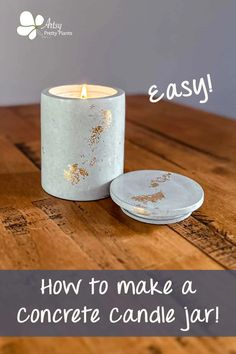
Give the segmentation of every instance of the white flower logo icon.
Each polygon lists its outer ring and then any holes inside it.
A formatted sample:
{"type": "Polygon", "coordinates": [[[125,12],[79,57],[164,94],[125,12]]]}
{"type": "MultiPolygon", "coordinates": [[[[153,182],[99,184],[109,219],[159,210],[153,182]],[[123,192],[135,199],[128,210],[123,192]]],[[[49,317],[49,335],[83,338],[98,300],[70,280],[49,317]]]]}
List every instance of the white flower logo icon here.
{"type": "Polygon", "coordinates": [[[20,23],[21,25],[17,27],[17,33],[22,36],[28,36],[30,40],[32,40],[36,38],[37,33],[37,29],[43,24],[44,20],[43,16],[41,15],[37,15],[35,19],[31,13],[32,12],[27,11],[23,11],[20,16],[20,23]]]}

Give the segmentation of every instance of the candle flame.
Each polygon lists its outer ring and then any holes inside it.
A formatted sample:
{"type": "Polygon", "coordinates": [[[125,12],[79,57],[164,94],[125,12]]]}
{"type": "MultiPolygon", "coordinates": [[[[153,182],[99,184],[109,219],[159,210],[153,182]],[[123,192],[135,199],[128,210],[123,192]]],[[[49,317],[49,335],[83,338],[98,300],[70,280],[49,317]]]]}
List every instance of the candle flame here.
{"type": "Polygon", "coordinates": [[[86,99],[87,97],[87,87],[85,83],[82,87],[81,94],[80,98],[82,99],[86,99]]]}

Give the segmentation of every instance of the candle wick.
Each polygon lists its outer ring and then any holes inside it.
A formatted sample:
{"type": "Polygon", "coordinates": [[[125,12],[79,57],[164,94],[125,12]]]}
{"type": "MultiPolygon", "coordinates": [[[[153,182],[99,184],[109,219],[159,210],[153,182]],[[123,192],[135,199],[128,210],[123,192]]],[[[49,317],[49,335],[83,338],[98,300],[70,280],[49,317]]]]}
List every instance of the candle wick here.
{"type": "Polygon", "coordinates": [[[80,98],[82,99],[86,99],[87,97],[87,87],[85,83],[82,87],[81,92],[81,94],[80,98]]]}

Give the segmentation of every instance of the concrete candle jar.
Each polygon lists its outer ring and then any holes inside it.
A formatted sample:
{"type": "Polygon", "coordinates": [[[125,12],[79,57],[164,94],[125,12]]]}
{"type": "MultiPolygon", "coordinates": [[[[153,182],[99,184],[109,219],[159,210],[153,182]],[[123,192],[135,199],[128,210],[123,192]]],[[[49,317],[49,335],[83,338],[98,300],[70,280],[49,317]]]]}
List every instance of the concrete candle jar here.
{"type": "Polygon", "coordinates": [[[60,198],[81,201],[96,200],[109,196],[109,187],[112,180],[123,173],[124,159],[125,104],[125,94],[122,90],[108,87],[92,85],[66,85],[43,90],[41,97],[41,133],[42,187],[47,193],[60,198]]]}

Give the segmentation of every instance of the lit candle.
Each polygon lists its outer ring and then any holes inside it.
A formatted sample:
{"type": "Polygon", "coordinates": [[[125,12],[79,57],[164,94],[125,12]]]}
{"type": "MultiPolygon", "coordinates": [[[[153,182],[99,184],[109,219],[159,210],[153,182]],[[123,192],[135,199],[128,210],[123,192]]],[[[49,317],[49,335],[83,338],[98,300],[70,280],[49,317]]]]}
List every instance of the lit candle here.
{"type": "Polygon", "coordinates": [[[87,93],[87,87],[85,84],[82,86],[80,98],[83,99],[87,99],[88,98],[87,93]]]}
{"type": "Polygon", "coordinates": [[[125,102],[125,94],[122,90],[108,87],[93,85],[66,85],[43,90],[41,98],[41,146],[42,168],[42,186],[47,193],[64,199],[81,201],[101,199],[109,196],[109,185],[112,180],[123,173],[124,159],[125,102]]]}

